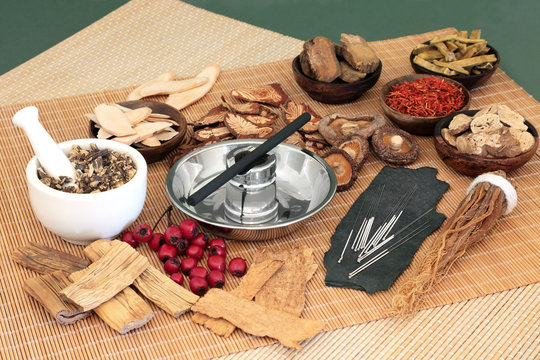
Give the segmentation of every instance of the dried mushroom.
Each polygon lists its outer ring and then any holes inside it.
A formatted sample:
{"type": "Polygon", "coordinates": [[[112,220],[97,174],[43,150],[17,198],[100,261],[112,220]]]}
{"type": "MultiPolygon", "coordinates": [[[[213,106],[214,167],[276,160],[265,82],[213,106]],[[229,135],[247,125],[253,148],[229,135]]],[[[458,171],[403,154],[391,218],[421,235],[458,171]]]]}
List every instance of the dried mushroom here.
{"type": "Polygon", "coordinates": [[[338,148],[347,152],[358,166],[361,167],[367,158],[369,154],[369,144],[366,138],[356,135],[349,135],[339,140],[339,141],[336,145],[338,148]]]}
{"type": "Polygon", "coordinates": [[[414,137],[408,133],[400,129],[391,127],[383,127],[376,130],[371,139],[374,150],[382,160],[391,164],[400,165],[405,165],[413,162],[417,159],[419,152],[419,147],[418,143],[414,137]]]}
{"type": "Polygon", "coordinates": [[[324,138],[331,144],[334,145],[343,137],[354,134],[368,138],[372,135],[375,130],[385,125],[385,119],[381,114],[357,116],[351,116],[335,113],[323,117],[319,123],[319,131],[324,138]]]}
{"type": "Polygon", "coordinates": [[[305,112],[310,113],[311,119],[300,129],[307,133],[313,133],[317,131],[318,127],[321,117],[314,112],[310,107],[305,104],[301,103],[297,103],[293,101],[289,101],[284,108],[284,116],[287,123],[291,123],[298,117],[305,112]]]}
{"type": "Polygon", "coordinates": [[[325,37],[319,36],[311,40],[306,41],[303,46],[304,49],[300,55],[300,62],[303,73],[307,76],[316,80],[324,82],[331,82],[337,78],[338,78],[341,73],[341,69],[334,49],[334,45],[332,41],[325,37]]]}
{"type": "Polygon", "coordinates": [[[267,104],[272,105],[278,107],[285,104],[289,98],[282,89],[280,84],[275,83],[265,85],[243,88],[232,90],[230,93],[231,96],[247,101],[253,101],[267,104]]]}
{"type": "Polygon", "coordinates": [[[323,155],[324,160],[332,167],[336,176],[337,180],[337,191],[344,191],[350,188],[354,183],[358,175],[358,169],[357,165],[351,157],[346,151],[336,148],[332,148],[323,155]]]}
{"type": "Polygon", "coordinates": [[[460,113],[452,119],[447,129],[441,129],[441,134],[448,143],[459,151],[468,154],[492,158],[497,158],[514,157],[528,151],[534,146],[536,141],[533,135],[529,132],[523,116],[512,110],[508,106],[501,104],[492,104],[478,111],[474,116],[470,117],[469,126],[465,128],[466,122],[460,113]],[[455,133],[460,135],[456,137],[454,142],[450,136],[455,133]]]}

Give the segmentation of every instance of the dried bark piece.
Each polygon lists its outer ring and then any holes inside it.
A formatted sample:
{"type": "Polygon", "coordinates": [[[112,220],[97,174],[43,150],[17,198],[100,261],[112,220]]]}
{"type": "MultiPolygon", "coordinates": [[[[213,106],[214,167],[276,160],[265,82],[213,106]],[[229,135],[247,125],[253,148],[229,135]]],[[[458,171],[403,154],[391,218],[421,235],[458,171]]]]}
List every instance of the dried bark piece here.
{"type": "Polygon", "coordinates": [[[358,175],[358,166],[346,151],[333,147],[328,151],[324,154],[323,158],[333,169],[337,179],[337,191],[339,192],[344,191],[350,188],[354,183],[358,175]]]}
{"type": "MultiPolygon", "coordinates": [[[[255,263],[250,266],[249,270],[236,288],[231,291],[231,294],[250,301],[262,287],[279,269],[283,265],[283,261],[269,259],[259,263],[255,263]]],[[[216,334],[222,336],[226,337],[230,336],[236,327],[225,319],[219,318],[213,318],[201,313],[195,313],[191,320],[198,324],[203,325],[216,334]]]]}
{"type": "Polygon", "coordinates": [[[240,114],[244,114],[257,115],[260,113],[261,107],[260,103],[254,102],[236,103],[228,102],[222,95],[222,103],[221,105],[231,112],[240,114]]]}
{"type": "Polygon", "coordinates": [[[118,241],[114,241],[112,248],[102,258],[95,262],[85,269],[71,274],[70,279],[78,278],[75,282],[61,291],[61,295],[76,305],[83,311],[87,311],[96,307],[110,299],[127,287],[149,266],[148,260],[126,243],[118,241]]]}
{"type": "Polygon", "coordinates": [[[66,302],[60,298],[59,292],[64,288],[72,283],[63,271],[56,270],[50,273],[32,278],[26,279],[23,284],[23,290],[41,304],[47,311],[59,324],[66,325],[72,324],[89,316],[92,312],[80,312],[73,304],[66,302]]]}
{"type": "Polygon", "coordinates": [[[302,348],[299,342],[307,339],[321,332],[325,327],[325,323],[318,320],[304,319],[279,311],[266,308],[254,302],[236,296],[220,289],[210,289],[207,294],[198,301],[192,308],[194,311],[199,312],[214,318],[224,318],[247,333],[256,336],[268,336],[277,339],[282,345],[293,348],[298,349],[302,348]]]}
{"type": "Polygon", "coordinates": [[[340,61],[339,63],[341,71],[339,78],[348,83],[351,83],[356,82],[365,78],[367,74],[354,69],[348,62],[344,61],[340,61]]]}
{"type": "Polygon", "coordinates": [[[323,117],[319,123],[319,131],[327,141],[327,142],[334,146],[339,140],[341,138],[353,134],[365,137],[366,139],[370,137],[376,129],[385,125],[385,120],[383,116],[379,114],[356,116],[352,116],[336,113],[323,117]]]}
{"type": "Polygon", "coordinates": [[[302,69],[305,75],[319,81],[326,82],[332,82],[341,75],[341,69],[334,49],[334,45],[332,41],[326,37],[318,36],[311,40],[306,41],[303,46],[303,50],[300,56],[300,61],[302,69]]]}
{"type": "Polygon", "coordinates": [[[194,103],[206,95],[210,90],[216,82],[220,72],[220,66],[216,63],[212,63],[206,68],[197,75],[197,77],[208,77],[208,82],[201,86],[180,93],[172,94],[167,98],[166,103],[174,107],[178,110],[180,110],[194,103]]]}
{"type": "Polygon", "coordinates": [[[246,120],[260,127],[264,127],[269,126],[275,123],[276,119],[277,118],[270,118],[258,115],[254,115],[246,114],[248,115],[243,115],[246,120]]]}
{"type": "Polygon", "coordinates": [[[369,154],[369,144],[367,140],[363,137],[356,135],[350,135],[343,138],[335,145],[340,149],[346,151],[351,157],[358,167],[359,168],[363,165],[369,154]]]}
{"type": "Polygon", "coordinates": [[[175,74],[173,71],[169,71],[164,73],[153,79],[142,84],[136,88],[128,95],[126,99],[127,101],[138,100],[142,98],[143,97],[140,92],[141,89],[153,83],[163,81],[170,81],[174,79],[175,78],[175,74]]]}
{"type": "MultiPolygon", "coordinates": [[[[134,280],[133,285],[147,298],[163,310],[176,318],[188,311],[191,307],[199,298],[199,297],[188,290],[180,286],[172,280],[166,275],[162,273],[154,267],[150,265],[141,275],[134,280]]],[[[111,249],[113,242],[106,239],[100,239],[87,246],[84,251],[87,256],[94,261],[98,260],[103,256],[111,249]]]]}
{"type": "Polygon", "coordinates": [[[94,108],[94,112],[99,125],[109,133],[118,136],[124,136],[137,134],[132,127],[127,117],[121,110],[114,106],[110,105],[100,104],[94,108]]]}
{"type": "Polygon", "coordinates": [[[380,61],[378,57],[374,51],[365,40],[361,36],[342,33],[340,41],[343,46],[340,55],[355,69],[364,73],[370,73],[376,70],[379,65],[380,61]]]}
{"type": "Polygon", "coordinates": [[[230,136],[232,134],[226,126],[219,126],[212,128],[210,127],[201,129],[194,132],[193,137],[197,140],[203,142],[220,139],[230,136]]]}
{"type": "Polygon", "coordinates": [[[227,113],[224,119],[224,123],[231,133],[236,137],[248,136],[253,135],[259,138],[264,138],[273,132],[274,130],[273,128],[265,126],[259,126],[250,121],[247,120],[245,116],[231,113],[227,113]]]}
{"type": "Polygon", "coordinates": [[[287,123],[291,123],[302,114],[305,112],[309,113],[311,117],[309,121],[300,129],[307,133],[312,133],[317,131],[318,127],[321,117],[312,110],[308,105],[301,103],[297,103],[293,101],[289,101],[283,109],[285,119],[287,123]]]}
{"type": "Polygon", "coordinates": [[[198,87],[207,83],[210,80],[206,77],[196,77],[188,79],[180,80],[161,81],[152,83],[142,87],[139,91],[143,98],[144,97],[159,95],[168,95],[185,91],[198,87]]]}
{"type": "Polygon", "coordinates": [[[69,273],[81,270],[87,267],[91,263],[87,260],[49,247],[45,245],[32,242],[29,243],[13,251],[12,256],[13,260],[23,266],[29,269],[37,272],[41,274],[47,274],[59,270],[69,273]]]}
{"type": "Polygon", "coordinates": [[[413,162],[417,159],[419,152],[419,145],[415,138],[404,130],[392,127],[383,127],[376,130],[372,137],[372,144],[375,152],[382,160],[391,164],[400,165],[405,165],[413,162]]]}
{"type": "Polygon", "coordinates": [[[138,124],[149,117],[152,112],[151,108],[147,107],[142,107],[135,109],[131,109],[128,111],[124,112],[124,113],[128,119],[130,124],[132,127],[138,124]]]}
{"type": "Polygon", "coordinates": [[[457,135],[466,131],[470,129],[470,124],[473,119],[473,118],[465,114],[459,114],[455,116],[454,116],[450,123],[448,127],[449,133],[452,135],[457,135]]]}
{"type": "Polygon", "coordinates": [[[287,94],[283,90],[280,84],[276,83],[271,84],[235,89],[230,92],[231,96],[247,101],[253,101],[267,104],[272,105],[278,107],[286,103],[288,99],[287,94]]]}
{"type": "Polygon", "coordinates": [[[313,252],[311,248],[305,246],[288,249],[264,249],[260,250],[255,254],[254,263],[259,263],[268,259],[283,261],[284,264],[278,272],[266,282],[262,289],[255,296],[255,302],[267,308],[282,311],[286,313],[298,316],[302,313],[305,303],[305,295],[306,285],[313,275],[317,265],[314,263],[313,252]]]}
{"type": "Polygon", "coordinates": [[[223,123],[225,115],[229,112],[227,108],[222,105],[213,108],[208,111],[208,113],[199,119],[192,119],[188,120],[188,124],[198,127],[199,126],[206,126],[215,124],[219,123],[223,123]]]}

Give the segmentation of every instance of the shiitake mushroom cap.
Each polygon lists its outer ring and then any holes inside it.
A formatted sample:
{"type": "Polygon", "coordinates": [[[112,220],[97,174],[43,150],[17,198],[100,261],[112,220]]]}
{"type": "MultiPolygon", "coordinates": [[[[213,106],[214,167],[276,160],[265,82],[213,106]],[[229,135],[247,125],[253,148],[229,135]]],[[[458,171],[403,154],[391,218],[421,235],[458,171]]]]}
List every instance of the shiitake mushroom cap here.
{"type": "Polygon", "coordinates": [[[384,117],[380,114],[354,116],[336,113],[325,116],[320,120],[318,128],[319,132],[331,145],[335,145],[339,139],[345,136],[354,134],[365,137],[367,139],[371,136],[376,129],[384,126],[386,122],[384,117]]]}
{"type": "Polygon", "coordinates": [[[333,169],[337,179],[337,191],[340,192],[349,189],[354,183],[358,175],[358,166],[349,154],[344,150],[333,147],[322,156],[324,159],[333,169]]]}
{"type": "Polygon", "coordinates": [[[419,152],[419,144],[413,136],[404,130],[387,126],[377,129],[373,134],[371,140],[375,153],[384,161],[391,164],[400,165],[405,165],[413,162],[417,159],[419,152]],[[395,135],[400,136],[403,140],[404,147],[399,151],[392,150],[389,144],[389,138],[395,135]]]}
{"type": "Polygon", "coordinates": [[[347,152],[355,162],[360,169],[369,155],[369,143],[365,137],[357,135],[349,135],[339,139],[336,144],[336,147],[347,152]]]}

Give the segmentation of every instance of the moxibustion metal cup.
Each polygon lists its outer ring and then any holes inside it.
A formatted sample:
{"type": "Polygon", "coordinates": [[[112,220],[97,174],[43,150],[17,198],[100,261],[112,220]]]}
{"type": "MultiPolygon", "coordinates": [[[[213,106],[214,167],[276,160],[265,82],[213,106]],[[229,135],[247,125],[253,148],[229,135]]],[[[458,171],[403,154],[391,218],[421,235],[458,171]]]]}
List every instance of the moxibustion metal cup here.
{"type": "MultiPolygon", "coordinates": [[[[274,154],[267,154],[253,165],[249,170],[237,175],[226,184],[226,194],[224,207],[226,216],[233,221],[244,224],[261,224],[270,221],[276,217],[278,212],[278,203],[276,199],[276,159],[274,154]]],[[[252,147],[243,147],[233,150],[228,154],[226,159],[228,167],[232,166],[235,162],[240,160],[243,155],[250,151],[252,147]]]]}

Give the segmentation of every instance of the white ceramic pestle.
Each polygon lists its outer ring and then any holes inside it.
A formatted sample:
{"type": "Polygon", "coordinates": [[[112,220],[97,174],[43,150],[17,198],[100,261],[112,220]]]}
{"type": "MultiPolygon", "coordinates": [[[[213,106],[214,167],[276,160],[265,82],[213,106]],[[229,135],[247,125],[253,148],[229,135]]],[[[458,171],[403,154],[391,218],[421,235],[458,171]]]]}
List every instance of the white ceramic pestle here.
{"type": "Polygon", "coordinates": [[[13,124],[23,129],[34,150],[36,156],[41,166],[48,175],[57,178],[61,176],[66,176],[74,179],[74,169],[65,153],[59,147],[39,121],[37,107],[33,106],[29,106],[18,111],[14,116],[12,120],[13,124]]]}

